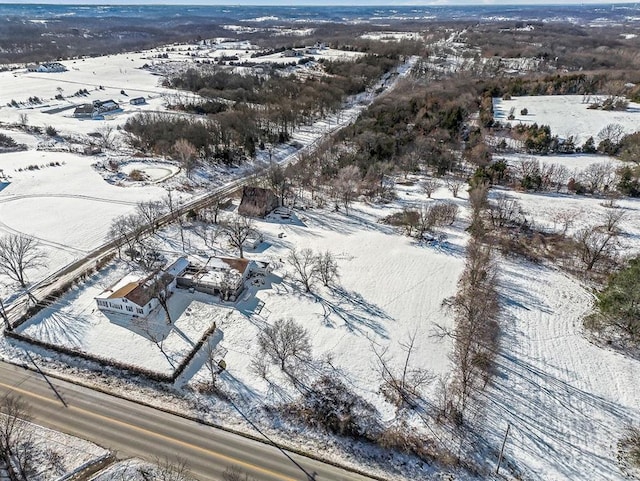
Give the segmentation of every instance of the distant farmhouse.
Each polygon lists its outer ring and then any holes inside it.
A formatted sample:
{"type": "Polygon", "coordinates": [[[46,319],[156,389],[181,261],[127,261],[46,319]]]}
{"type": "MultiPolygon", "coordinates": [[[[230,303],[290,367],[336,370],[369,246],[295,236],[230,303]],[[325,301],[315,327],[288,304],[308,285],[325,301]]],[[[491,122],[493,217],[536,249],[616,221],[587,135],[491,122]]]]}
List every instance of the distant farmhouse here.
{"type": "Polygon", "coordinates": [[[238,211],[241,215],[263,217],[270,212],[279,206],[279,201],[276,195],[271,190],[257,187],[244,187],[242,193],[242,199],[238,211]]]}
{"type": "Polygon", "coordinates": [[[77,107],[74,111],[74,117],[79,118],[96,118],[108,113],[117,112],[120,108],[118,103],[112,100],[101,101],[97,100],[89,104],[84,104],[77,107]]]}
{"type": "Polygon", "coordinates": [[[63,72],[67,71],[65,66],[58,62],[51,62],[53,63],[35,64],[27,65],[27,71],[31,72],[52,73],[59,72],[63,72]]]}

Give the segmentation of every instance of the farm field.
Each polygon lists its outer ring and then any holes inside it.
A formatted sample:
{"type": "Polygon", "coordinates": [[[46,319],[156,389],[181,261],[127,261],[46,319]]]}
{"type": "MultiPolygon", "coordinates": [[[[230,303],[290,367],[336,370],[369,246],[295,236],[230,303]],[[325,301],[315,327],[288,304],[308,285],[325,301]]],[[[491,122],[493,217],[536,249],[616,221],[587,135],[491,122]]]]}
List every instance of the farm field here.
{"type": "Polygon", "coordinates": [[[588,109],[589,105],[596,101],[596,96],[589,97],[580,95],[555,95],[551,96],[530,96],[514,97],[510,100],[504,100],[496,97],[493,101],[495,119],[508,125],[515,125],[520,124],[529,125],[535,123],[539,125],[549,125],[552,134],[557,135],[563,140],[573,136],[576,145],[581,145],[591,136],[597,141],[598,133],[609,124],[620,124],[626,133],[632,133],[637,131],[640,120],[640,104],[631,102],[625,111],[608,111],[588,109]],[[513,109],[514,120],[508,120],[508,114],[513,109]],[[528,112],[525,116],[521,112],[526,108],[528,112]]]}

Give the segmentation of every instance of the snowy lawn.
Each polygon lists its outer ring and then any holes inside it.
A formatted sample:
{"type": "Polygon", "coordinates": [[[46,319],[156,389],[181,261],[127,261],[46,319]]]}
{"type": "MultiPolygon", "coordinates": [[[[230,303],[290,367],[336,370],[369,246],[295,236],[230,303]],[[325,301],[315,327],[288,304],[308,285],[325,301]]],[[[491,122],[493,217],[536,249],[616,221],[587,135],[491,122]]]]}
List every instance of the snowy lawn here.
{"type": "Polygon", "coordinates": [[[46,343],[68,347],[99,358],[108,359],[165,375],[172,375],[175,369],[193,349],[214,322],[218,325],[233,314],[229,308],[213,303],[215,299],[210,296],[177,289],[168,301],[172,322],[169,326],[164,311],[160,306],[146,318],[132,318],[126,314],[104,313],[98,310],[94,298],[129,273],[131,268],[124,262],[105,269],[71,291],[49,307],[39,313],[19,328],[18,332],[46,343]]]}
{"type": "MultiPolygon", "coordinates": [[[[638,131],[640,127],[640,104],[630,103],[626,111],[605,111],[588,109],[589,104],[584,96],[578,95],[556,95],[552,96],[536,96],[514,97],[510,100],[503,100],[499,98],[494,98],[494,119],[511,125],[526,124],[550,125],[551,133],[565,139],[573,135],[576,145],[582,145],[591,135],[598,142],[597,135],[607,124],[621,124],[627,134],[638,131]],[[511,108],[514,108],[514,120],[507,120],[511,108]],[[529,111],[527,115],[521,115],[521,110],[525,108],[529,111]]],[[[591,102],[596,99],[592,95],[591,102]]]]}
{"type": "MultiPolygon", "coordinates": [[[[255,221],[256,227],[264,237],[264,242],[254,250],[245,250],[246,258],[268,261],[276,270],[260,282],[251,283],[233,307],[243,316],[231,316],[220,325],[225,336],[220,345],[226,352],[227,371],[220,377],[229,392],[239,396],[252,406],[290,401],[299,393],[274,364],[270,370],[269,381],[259,378],[250,365],[258,355],[257,337],[261,329],[281,318],[292,318],[302,324],[309,333],[316,361],[331,359],[330,363],[356,392],[376,406],[386,420],[393,418],[395,409],[379,392],[380,381],[372,348],[388,348],[389,357],[399,362],[403,352],[400,344],[414,334],[420,347],[412,361],[415,366],[427,368],[436,375],[446,375],[449,371],[450,341],[432,337],[436,324],[451,326],[451,317],[440,308],[443,300],[455,293],[458,279],[463,267],[466,238],[461,222],[446,230],[447,240],[430,245],[419,243],[378,222],[382,218],[407,206],[414,206],[427,201],[415,185],[410,187],[400,186],[400,199],[387,205],[354,204],[348,215],[328,209],[295,210],[292,218],[281,222],[267,219],[255,221]],[[327,288],[318,283],[307,294],[297,281],[287,258],[293,247],[297,249],[309,248],[318,253],[328,251],[334,255],[339,265],[340,278],[336,285],[327,288]]],[[[162,251],[181,245],[177,231],[165,230],[156,239],[162,251]]],[[[193,255],[208,250],[191,229],[186,229],[186,244],[193,255]]],[[[238,255],[227,243],[225,236],[220,236],[216,250],[227,255],[238,255]]],[[[193,380],[207,382],[211,375],[204,367],[193,380]]],[[[435,199],[450,198],[447,190],[441,189],[434,194],[435,199]]]]}

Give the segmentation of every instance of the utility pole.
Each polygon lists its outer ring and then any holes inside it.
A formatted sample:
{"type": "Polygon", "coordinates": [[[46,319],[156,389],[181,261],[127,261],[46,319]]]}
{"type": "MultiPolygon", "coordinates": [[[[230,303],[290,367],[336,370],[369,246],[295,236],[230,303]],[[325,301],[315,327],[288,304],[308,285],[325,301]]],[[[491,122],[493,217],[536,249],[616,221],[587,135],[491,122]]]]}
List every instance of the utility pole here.
{"type": "Polygon", "coordinates": [[[505,446],[510,429],[510,424],[508,424],[507,427],[503,441],[498,461],[495,474],[498,475],[499,473],[500,466],[503,458],[503,454],[505,446]]]}
{"type": "Polygon", "coordinates": [[[11,331],[12,327],[6,314],[5,308],[2,299],[0,299],[0,315],[3,319],[5,326],[6,330],[11,331]]]}

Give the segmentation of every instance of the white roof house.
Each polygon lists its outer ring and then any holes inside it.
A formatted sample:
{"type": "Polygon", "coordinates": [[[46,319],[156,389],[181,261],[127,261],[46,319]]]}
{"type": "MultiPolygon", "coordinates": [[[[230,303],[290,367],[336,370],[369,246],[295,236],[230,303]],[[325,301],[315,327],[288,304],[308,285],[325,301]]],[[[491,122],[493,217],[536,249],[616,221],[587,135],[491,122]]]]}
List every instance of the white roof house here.
{"type": "Polygon", "coordinates": [[[170,295],[177,285],[177,277],[183,274],[189,264],[187,257],[180,257],[165,269],[144,277],[129,274],[95,298],[99,310],[131,315],[132,317],[146,316],[159,305],[158,297],[158,289],[160,288],[170,295]]]}

